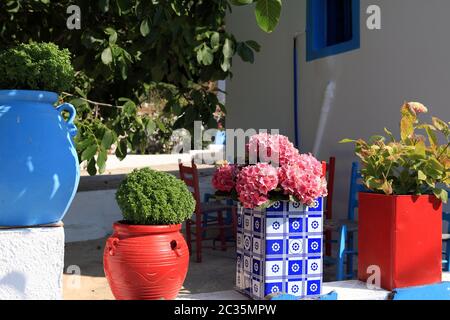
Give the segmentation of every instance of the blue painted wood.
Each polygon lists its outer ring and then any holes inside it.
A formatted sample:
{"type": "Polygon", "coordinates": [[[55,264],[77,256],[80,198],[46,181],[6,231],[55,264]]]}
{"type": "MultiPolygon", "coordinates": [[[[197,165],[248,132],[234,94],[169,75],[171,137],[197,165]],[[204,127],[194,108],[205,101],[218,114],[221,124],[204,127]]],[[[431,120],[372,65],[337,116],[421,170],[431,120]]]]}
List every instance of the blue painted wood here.
{"type": "Polygon", "coordinates": [[[444,282],[439,284],[427,286],[407,288],[401,289],[397,289],[393,291],[393,296],[392,300],[398,300],[396,301],[405,300],[441,300],[445,301],[450,300],[450,282],[444,282]]]}
{"type": "MultiPolygon", "coordinates": [[[[203,213],[203,219],[202,224],[205,231],[203,231],[202,237],[206,238],[206,228],[208,224],[209,221],[216,220],[213,218],[210,219],[210,218],[208,213],[203,213]]],[[[202,200],[206,203],[209,202],[212,197],[213,199],[213,195],[208,193],[207,192],[204,196],[204,200],[202,200]]]]}
{"type": "MultiPolygon", "coordinates": [[[[450,239],[446,240],[444,240],[445,244],[444,258],[443,263],[443,270],[447,272],[450,272],[450,239]]],[[[443,212],[443,220],[448,223],[447,233],[450,234],[450,213],[443,212]]]]}
{"type": "Polygon", "coordinates": [[[338,296],[337,292],[334,291],[330,293],[319,298],[319,300],[325,301],[338,300],[338,296]]]}
{"type": "Polygon", "coordinates": [[[358,193],[361,188],[361,185],[357,182],[360,178],[359,162],[353,162],[352,167],[350,179],[350,189],[348,203],[348,210],[347,215],[348,220],[353,221],[355,221],[355,210],[357,209],[358,205],[358,193]]]}
{"type": "MultiPolygon", "coordinates": [[[[360,181],[361,179],[361,171],[358,162],[353,162],[352,165],[350,185],[350,189],[348,205],[348,221],[356,221],[356,211],[359,205],[358,197],[358,193],[361,192],[368,191],[360,181]]],[[[354,262],[354,256],[358,254],[354,247],[354,232],[348,232],[347,241],[347,250],[346,254],[347,258],[347,272],[346,279],[350,279],[354,278],[354,272],[353,268],[354,262]]]]}
{"type": "Polygon", "coordinates": [[[294,91],[294,113],[295,143],[295,147],[298,148],[300,147],[299,123],[298,119],[299,111],[299,100],[298,87],[299,83],[298,76],[298,52],[297,37],[294,37],[293,65],[294,71],[293,69],[294,91]]]}
{"type": "MultiPolygon", "coordinates": [[[[215,221],[216,219],[215,217],[211,217],[208,213],[204,213],[203,215],[203,219],[202,224],[203,224],[203,228],[207,228],[208,222],[215,221]]],[[[231,225],[232,223],[232,211],[227,209],[224,223],[227,225],[231,225]]],[[[212,200],[214,200],[215,196],[215,195],[209,193],[205,193],[204,196],[204,200],[202,200],[206,203],[212,200]]],[[[229,199],[227,201],[226,199],[226,204],[232,206],[233,204],[233,200],[229,199]]],[[[229,240],[233,238],[233,237],[234,236],[231,235],[227,236],[227,240],[229,240]]],[[[206,229],[201,236],[206,237],[206,229]]],[[[213,244],[215,247],[215,241],[217,240],[213,240],[213,244]]]]}
{"type": "MultiPolygon", "coordinates": [[[[341,281],[355,278],[353,267],[354,256],[358,254],[356,249],[354,247],[354,230],[349,230],[348,225],[342,225],[339,229],[338,240],[331,241],[338,244],[337,258],[331,258],[326,261],[329,264],[336,264],[336,281],[341,281]]],[[[368,191],[361,182],[361,174],[358,162],[352,163],[352,168],[350,178],[350,189],[348,201],[348,221],[356,221],[356,216],[355,212],[358,207],[358,192],[368,191]]]]}
{"type": "Polygon", "coordinates": [[[297,297],[292,295],[286,294],[281,294],[270,298],[270,300],[275,301],[291,301],[296,300],[294,301],[301,300],[297,297]]]}
{"type": "MultiPolygon", "coordinates": [[[[308,0],[307,5],[307,61],[311,61],[317,59],[346,52],[360,48],[360,0],[351,0],[351,12],[350,14],[352,19],[351,23],[352,31],[351,40],[328,46],[327,27],[329,0],[308,0]]],[[[350,23],[350,20],[343,23],[350,23]]]]}
{"type": "MultiPolygon", "coordinates": [[[[276,301],[296,301],[303,300],[295,296],[287,294],[280,294],[268,298],[269,300],[276,301]]],[[[334,300],[338,300],[338,294],[334,291],[312,300],[329,301],[334,300]]]]}
{"type": "Polygon", "coordinates": [[[337,281],[342,281],[345,279],[344,270],[346,252],[347,236],[347,227],[348,226],[344,225],[340,227],[339,238],[339,244],[337,260],[337,276],[336,274],[337,281]]]}

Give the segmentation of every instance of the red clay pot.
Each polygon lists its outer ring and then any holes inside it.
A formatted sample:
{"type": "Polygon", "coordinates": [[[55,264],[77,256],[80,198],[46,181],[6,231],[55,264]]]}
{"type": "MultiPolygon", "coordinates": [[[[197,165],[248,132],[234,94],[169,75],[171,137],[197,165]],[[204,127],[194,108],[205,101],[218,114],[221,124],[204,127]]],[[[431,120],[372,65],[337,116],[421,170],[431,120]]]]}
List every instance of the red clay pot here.
{"type": "Polygon", "coordinates": [[[103,258],[105,274],[115,298],[119,300],[170,300],[176,298],[184,282],[187,273],[189,261],[189,251],[185,240],[180,232],[182,225],[153,226],[129,225],[118,222],[113,225],[114,233],[107,241],[103,258]]]}
{"type": "Polygon", "coordinates": [[[381,273],[381,287],[389,291],[402,288],[434,284],[442,281],[442,202],[433,196],[390,196],[366,193],[359,193],[358,267],[358,276],[360,280],[365,281],[371,276],[368,272],[371,266],[378,266],[381,273]]]}

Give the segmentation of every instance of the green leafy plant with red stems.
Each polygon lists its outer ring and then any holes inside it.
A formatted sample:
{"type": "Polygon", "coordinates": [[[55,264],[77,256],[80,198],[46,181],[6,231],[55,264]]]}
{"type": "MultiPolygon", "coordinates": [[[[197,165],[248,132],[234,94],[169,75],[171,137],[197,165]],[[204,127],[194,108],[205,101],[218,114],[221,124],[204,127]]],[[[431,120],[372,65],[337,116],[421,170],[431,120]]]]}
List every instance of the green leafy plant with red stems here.
{"type": "Polygon", "coordinates": [[[448,202],[448,192],[444,189],[450,187],[450,134],[449,123],[433,116],[431,124],[419,121],[419,115],[427,113],[428,109],[422,104],[417,102],[410,102],[403,105],[401,109],[400,140],[397,140],[389,130],[385,129],[386,136],[373,136],[369,141],[344,139],[340,143],[356,143],[355,153],[362,162],[362,176],[365,186],[371,191],[388,195],[422,195],[433,194],[444,203],[448,202]],[[422,131],[423,135],[418,132],[422,131]]]}

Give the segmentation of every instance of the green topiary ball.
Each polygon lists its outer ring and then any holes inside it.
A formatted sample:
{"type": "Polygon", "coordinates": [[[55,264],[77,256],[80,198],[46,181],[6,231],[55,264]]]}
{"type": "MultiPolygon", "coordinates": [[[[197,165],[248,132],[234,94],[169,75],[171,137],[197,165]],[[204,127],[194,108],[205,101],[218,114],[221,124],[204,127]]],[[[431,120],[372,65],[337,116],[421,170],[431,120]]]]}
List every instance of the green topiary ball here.
{"type": "Polygon", "coordinates": [[[192,216],[195,209],[195,201],[191,193],[188,189],[184,182],[167,173],[154,171],[146,167],[145,169],[135,170],[124,179],[119,188],[116,194],[116,199],[118,204],[122,211],[125,220],[129,223],[139,225],[168,225],[181,224],[192,216]]]}
{"type": "Polygon", "coordinates": [[[33,43],[29,44],[21,44],[14,48],[8,49],[0,53],[0,89],[37,90],[51,91],[58,93],[70,90],[75,77],[75,73],[71,63],[70,52],[66,49],[62,50],[56,45],[52,43],[33,43]]]}

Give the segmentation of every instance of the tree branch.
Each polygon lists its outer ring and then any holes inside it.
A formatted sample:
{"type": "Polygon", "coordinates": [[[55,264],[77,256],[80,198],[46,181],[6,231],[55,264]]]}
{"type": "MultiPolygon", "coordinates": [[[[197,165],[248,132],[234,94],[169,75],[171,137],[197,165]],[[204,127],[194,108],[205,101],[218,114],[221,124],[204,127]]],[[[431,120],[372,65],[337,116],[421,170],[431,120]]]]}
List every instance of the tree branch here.
{"type": "Polygon", "coordinates": [[[109,104],[97,102],[71,94],[64,92],[61,94],[68,96],[77,98],[86,102],[90,104],[96,105],[97,106],[110,107],[114,108],[123,109],[123,106],[117,106],[109,104]]]}

